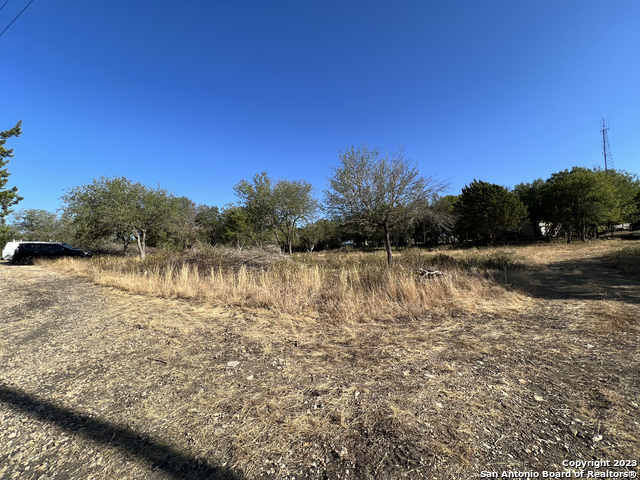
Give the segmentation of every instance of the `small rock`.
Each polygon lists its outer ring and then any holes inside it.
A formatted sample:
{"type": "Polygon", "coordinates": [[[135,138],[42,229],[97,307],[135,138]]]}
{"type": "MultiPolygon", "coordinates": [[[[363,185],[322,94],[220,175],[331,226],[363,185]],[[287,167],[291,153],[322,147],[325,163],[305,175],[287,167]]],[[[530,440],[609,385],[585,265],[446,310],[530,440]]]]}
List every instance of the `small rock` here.
{"type": "Polygon", "coordinates": [[[357,399],[360,394],[359,390],[358,392],[357,390],[354,394],[354,397],[357,399]]]}
{"type": "Polygon", "coordinates": [[[227,366],[231,368],[235,368],[239,366],[240,364],[240,362],[238,361],[231,361],[227,363],[227,366]]]}
{"type": "Polygon", "coordinates": [[[596,436],[592,437],[592,441],[595,443],[600,441],[604,438],[603,437],[602,435],[594,435],[596,436]]]}
{"type": "Polygon", "coordinates": [[[10,439],[12,439],[16,437],[18,435],[14,432],[8,435],[9,440],[10,439]]]}
{"type": "Polygon", "coordinates": [[[525,384],[527,383],[527,381],[523,379],[519,379],[518,381],[520,382],[518,383],[525,384]]]}
{"type": "Polygon", "coordinates": [[[541,402],[544,401],[543,397],[542,397],[538,395],[534,395],[534,400],[539,401],[537,402],[541,402]]]}
{"type": "Polygon", "coordinates": [[[247,380],[250,381],[251,381],[255,378],[254,377],[253,375],[249,375],[248,377],[247,375],[247,380]]]}
{"type": "Polygon", "coordinates": [[[340,450],[339,455],[341,458],[347,455],[348,453],[348,451],[346,447],[344,446],[342,446],[340,450]]]}

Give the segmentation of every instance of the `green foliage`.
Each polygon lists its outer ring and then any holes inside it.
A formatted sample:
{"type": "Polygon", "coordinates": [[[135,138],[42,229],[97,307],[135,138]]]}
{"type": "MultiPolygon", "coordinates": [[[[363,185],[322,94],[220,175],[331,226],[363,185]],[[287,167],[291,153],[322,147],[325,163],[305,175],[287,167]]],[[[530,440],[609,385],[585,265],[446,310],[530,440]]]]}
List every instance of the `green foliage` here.
{"type": "Polygon", "coordinates": [[[195,222],[199,229],[198,232],[198,239],[213,245],[223,242],[222,221],[221,213],[217,206],[199,205],[196,209],[196,213],[195,222]]]}
{"type": "Polygon", "coordinates": [[[604,174],[614,194],[614,203],[607,216],[607,223],[611,226],[618,223],[630,222],[634,220],[640,209],[640,180],[636,174],[632,174],[621,170],[606,170],[608,171],[597,170],[596,173],[600,175],[604,174]]]}
{"type": "Polygon", "coordinates": [[[325,203],[327,212],[332,219],[347,223],[363,229],[383,228],[388,264],[392,263],[390,239],[390,229],[415,218],[428,204],[425,200],[445,189],[445,184],[436,181],[431,177],[420,176],[415,163],[403,157],[402,150],[392,155],[387,154],[383,156],[381,150],[364,145],[359,148],[352,147],[339,155],[341,165],[332,169],[332,176],[328,178],[329,187],[325,192],[325,203]]]}
{"type": "Polygon", "coordinates": [[[547,199],[549,207],[547,215],[550,221],[561,223],[567,233],[567,238],[570,242],[573,230],[581,231],[583,242],[586,238],[586,230],[588,226],[593,224],[598,225],[606,224],[613,217],[618,216],[618,202],[613,180],[613,176],[602,170],[591,170],[581,167],[574,167],[571,171],[566,170],[552,174],[546,182],[547,199]]]}
{"type": "Polygon", "coordinates": [[[234,243],[240,250],[251,239],[255,232],[251,223],[249,214],[245,207],[231,205],[226,207],[221,214],[221,222],[220,227],[221,237],[225,243],[234,243]]]}
{"type": "Polygon", "coordinates": [[[256,245],[260,246],[274,236],[279,244],[281,234],[290,254],[292,252],[293,244],[297,233],[298,223],[311,220],[318,208],[318,204],[313,195],[313,187],[308,183],[302,180],[292,181],[280,179],[276,182],[268,178],[267,172],[258,175],[254,175],[253,184],[244,180],[234,187],[237,196],[241,199],[247,215],[250,227],[250,237],[256,245]]]}
{"type": "Polygon", "coordinates": [[[39,209],[29,209],[27,210],[21,210],[14,214],[11,224],[15,233],[14,235],[22,240],[59,241],[72,242],[69,221],[64,217],[62,217],[53,212],[39,209]]]}
{"type": "Polygon", "coordinates": [[[9,130],[0,132],[0,234],[7,234],[8,230],[6,227],[6,217],[12,212],[11,207],[24,199],[18,195],[18,190],[15,186],[10,189],[6,188],[10,174],[5,167],[8,163],[8,159],[13,157],[13,149],[6,149],[4,146],[8,138],[21,136],[21,127],[22,121],[19,121],[16,126],[9,130]]]}
{"type": "Polygon", "coordinates": [[[252,184],[244,179],[234,187],[236,194],[240,199],[246,215],[246,225],[250,227],[248,233],[253,243],[257,246],[261,246],[272,238],[273,224],[273,209],[272,200],[273,186],[271,181],[266,172],[254,175],[252,184]]]}
{"type": "Polygon", "coordinates": [[[340,227],[336,222],[325,219],[320,219],[313,223],[309,223],[298,230],[301,243],[309,253],[317,247],[321,249],[339,248],[341,246],[340,233],[340,227]]]}
{"type": "Polygon", "coordinates": [[[195,203],[186,197],[171,197],[169,200],[171,207],[170,217],[168,222],[167,235],[170,242],[180,249],[187,249],[194,245],[198,239],[199,227],[197,223],[198,208],[195,203]]]}
{"type": "Polygon", "coordinates": [[[313,196],[313,189],[312,185],[302,180],[292,181],[279,179],[274,186],[272,196],[272,206],[273,224],[283,235],[288,248],[289,255],[291,254],[293,242],[296,235],[297,225],[301,222],[310,221],[315,214],[318,208],[318,202],[313,196]]]}
{"type": "Polygon", "coordinates": [[[458,200],[458,196],[451,195],[443,196],[435,195],[430,201],[429,208],[421,209],[421,214],[416,219],[414,229],[414,238],[419,242],[426,244],[428,238],[432,244],[438,244],[441,236],[447,236],[449,239],[453,232],[456,221],[455,206],[458,200]]]}
{"type": "Polygon", "coordinates": [[[85,241],[95,241],[106,238],[115,238],[123,242],[125,253],[127,247],[134,239],[137,243],[139,255],[143,260],[146,255],[147,236],[160,233],[163,229],[167,230],[178,203],[167,191],[159,188],[151,189],[139,183],[134,183],[123,177],[106,178],[102,177],[92,183],[71,189],[62,198],[65,212],[74,224],[79,238],[85,241]]]}
{"type": "Polygon", "coordinates": [[[510,192],[504,187],[486,182],[474,180],[471,184],[462,189],[462,193],[455,205],[455,212],[458,217],[457,228],[462,231],[474,235],[487,235],[491,245],[500,233],[508,229],[515,228],[522,224],[527,215],[526,208],[517,196],[510,192]]]}
{"type": "Polygon", "coordinates": [[[536,236],[542,236],[541,224],[549,219],[549,206],[548,191],[545,183],[541,178],[529,183],[522,183],[515,186],[513,192],[527,208],[529,221],[534,225],[536,236]]]}

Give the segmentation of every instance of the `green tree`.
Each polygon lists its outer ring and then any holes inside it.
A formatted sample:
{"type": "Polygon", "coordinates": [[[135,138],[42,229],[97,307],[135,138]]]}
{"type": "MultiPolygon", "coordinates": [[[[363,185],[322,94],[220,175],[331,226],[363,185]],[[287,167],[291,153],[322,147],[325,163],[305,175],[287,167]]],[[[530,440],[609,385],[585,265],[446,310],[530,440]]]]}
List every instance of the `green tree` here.
{"type": "Polygon", "coordinates": [[[542,223],[546,222],[549,218],[549,208],[550,208],[546,183],[541,178],[529,183],[522,183],[515,186],[512,192],[520,199],[527,209],[528,213],[528,218],[534,227],[535,232],[535,236],[542,236],[542,223]]]}
{"type": "Polygon", "coordinates": [[[249,237],[256,246],[260,247],[272,238],[273,226],[273,187],[271,179],[268,177],[266,171],[254,176],[252,183],[243,180],[233,187],[237,195],[241,201],[249,228],[249,237]]]}
{"type": "Polygon", "coordinates": [[[302,227],[298,229],[298,234],[302,245],[308,252],[312,252],[315,248],[322,249],[337,248],[341,246],[340,233],[340,227],[336,222],[322,218],[314,222],[308,222],[302,227]]]}
{"type": "Polygon", "coordinates": [[[224,240],[226,242],[235,244],[237,248],[242,249],[247,241],[251,239],[254,232],[247,210],[243,207],[235,205],[229,205],[223,211],[221,215],[221,225],[220,229],[224,240]]]}
{"type": "Polygon", "coordinates": [[[197,222],[198,209],[195,203],[186,197],[170,197],[171,209],[168,235],[180,249],[187,249],[194,245],[197,240],[200,227],[197,222]]]}
{"type": "Polygon", "coordinates": [[[395,154],[383,156],[380,149],[370,149],[364,145],[357,149],[352,147],[339,155],[341,165],[332,169],[332,176],[328,178],[329,187],[325,192],[325,203],[328,214],[334,219],[346,222],[360,228],[375,228],[379,227],[383,229],[388,265],[392,263],[390,232],[392,228],[417,216],[426,204],[424,200],[444,190],[446,185],[429,177],[420,176],[415,163],[404,158],[402,150],[395,154]]]}
{"type": "Polygon", "coordinates": [[[613,205],[607,216],[607,227],[612,228],[614,224],[630,222],[635,220],[638,208],[637,198],[640,193],[640,180],[637,175],[621,170],[614,170],[612,169],[604,171],[597,168],[596,173],[599,175],[604,175],[614,193],[613,205]]]}
{"type": "Polygon", "coordinates": [[[288,249],[288,253],[292,255],[292,250],[293,242],[297,233],[298,223],[306,221],[310,221],[316,213],[318,208],[318,202],[313,196],[313,187],[308,183],[302,180],[292,181],[279,179],[275,184],[273,190],[271,203],[272,207],[273,225],[283,236],[288,249]]]}
{"type": "Polygon", "coordinates": [[[454,210],[454,206],[457,201],[458,197],[453,195],[442,196],[436,195],[429,200],[429,208],[422,209],[422,213],[416,220],[414,235],[416,241],[426,244],[428,239],[437,245],[440,237],[446,235],[450,237],[453,233],[456,220],[456,216],[454,210]]]}
{"type": "Polygon", "coordinates": [[[241,200],[247,214],[251,230],[251,237],[255,244],[259,246],[275,236],[279,244],[281,235],[289,253],[291,254],[298,226],[302,222],[310,220],[316,213],[318,206],[317,202],[313,196],[313,187],[308,183],[302,180],[292,181],[281,179],[274,181],[268,177],[266,171],[261,174],[255,175],[252,183],[243,180],[234,187],[236,194],[241,200]]]}
{"type": "Polygon", "coordinates": [[[29,209],[16,212],[13,216],[12,226],[21,239],[28,240],[45,240],[68,241],[68,230],[65,219],[54,212],[38,209],[29,209]]]}
{"type": "Polygon", "coordinates": [[[195,221],[199,228],[198,237],[200,240],[205,241],[213,245],[219,242],[223,241],[222,224],[222,219],[220,211],[217,206],[197,205],[195,221]]]}
{"type": "Polygon", "coordinates": [[[151,189],[139,183],[134,183],[123,177],[103,178],[92,183],[71,189],[62,198],[65,204],[64,209],[74,223],[81,238],[95,241],[107,237],[114,237],[124,242],[124,252],[132,240],[136,241],[140,258],[145,260],[147,236],[154,230],[168,229],[168,224],[175,209],[174,197],[161,188],[151,189]]]}
{"type": "Polygon", "coordinates": [[[617,202],[615,189],[610,176],[603,170],[592,170],[582,167],[574,167],[571,171],[566,170],[552,174],[546,182],[548,204],[549,206],[548,214],[550,221],[561,223],[567,235],[567,242],[571,242],[573,230],[580,231],[582,240],[586,240],[587,226],[606,224],[610,217],[615,214],[617,202]]]}
{"type": "Polygon", "coordinates": [[[23,198],[18,195],[18,188],[15,186],[9,189],[6,188],[10,174],[6,168],[5,168],[9,161],[8,159],[14,157],[13,153],[13,149],[6,149],[4,146],[9,138],[14,137],[19,137],[21,134],[21,127],[22,121],[19,121],[16,126],[9,130],[0,132],[0,235],[5,234],[9,231],[6,226],[6,217],[13,211],[9,208],[20,202],[23,198]]]}
{"type": "Polygon", "coordinates": [[[499,234],[508,229],[519,227],[527,216],[526,208],[517,196],[503,186],[475,180],[470,184],[464,187],[455,206],[455,212],[458,217],[457,228],[470,234],[488,236],[491,246],[499,234]]]}

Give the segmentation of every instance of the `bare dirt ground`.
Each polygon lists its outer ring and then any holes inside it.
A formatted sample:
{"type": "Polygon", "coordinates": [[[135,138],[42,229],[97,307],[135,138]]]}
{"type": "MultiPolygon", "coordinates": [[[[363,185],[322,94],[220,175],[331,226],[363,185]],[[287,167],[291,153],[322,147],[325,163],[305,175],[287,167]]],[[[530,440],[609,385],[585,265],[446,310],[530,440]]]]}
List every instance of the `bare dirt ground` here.
{"type": "Polygon", "coordinates": [[[41,267],[0,264],[0,479],[142,479],[367,478],[481,478],[481,472],[563,472],[563,461],[605,459],[611,465],[584,468],[588,472],[638,474],[637,465],[614,466],[614,460],[640,461],[640,276],[623,275],[607,259],[584,248],[568,248],[529,271],[530,310],[511,317],[424,317],[356,325],[329,325],[309,319],[283,317],[272,312],[207,306],[183,301],[141,297],[100,286],[41,267]]]}

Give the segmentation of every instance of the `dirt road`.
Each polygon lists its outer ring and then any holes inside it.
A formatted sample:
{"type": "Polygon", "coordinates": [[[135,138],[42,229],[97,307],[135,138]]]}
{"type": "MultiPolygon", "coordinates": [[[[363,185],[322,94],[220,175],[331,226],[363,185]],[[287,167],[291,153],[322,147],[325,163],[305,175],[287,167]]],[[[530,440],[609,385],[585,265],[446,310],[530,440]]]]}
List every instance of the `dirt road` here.
{"type": "MultiPolygon", "coordinates": [[[[577,266],[576,259],[558,260],[551,269],[540,271],[530,293],[540,302],[532,312],[512,318],[462,319],[455,332],[439,323],[397,325],[395,333],[406,331],[414,344],[386,338],[383,325],[371,325],[348,341],[317,325],[291,325],[292,338],[269,338],[269,321],[259,320],[251,313],[129,295],[39,267],[0,265],[0,479],[228,478],[479,478],[481,471],[562,469],[562,460],[602,458],[640,461],[640,329],[640,282],[612,271],[585,285],[578,281],[585,273],[602,272],[602,259],[588,259],[577,266]],[[345,396],[361,410],[380,408],[380,422],[358,424],[357,418],[312,417],[332,405],[341,405],[345,396]],[[326,420],[338,433],[315,439],[308,426],[326,420]],[[381,404],[406,397],[406,411],[382,410],[381,404]],[[273,399],[300,390],[299,398],[285,409],[273,399]],[[290,449],[273,452],[268,445],[289,442],[290,449]],[[357,370],[375,361],[377,370],[357,370]],[[317,362],[325,361],[320,382],[317,362]],[[294,363],[305,368],[287,370],[294,363]]],[[[634,466],[611,469],[638,472],[634,466]]]]}

